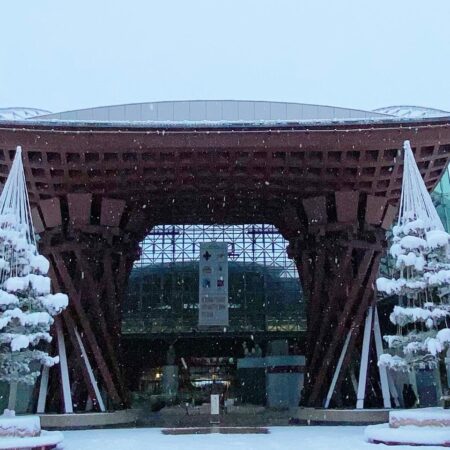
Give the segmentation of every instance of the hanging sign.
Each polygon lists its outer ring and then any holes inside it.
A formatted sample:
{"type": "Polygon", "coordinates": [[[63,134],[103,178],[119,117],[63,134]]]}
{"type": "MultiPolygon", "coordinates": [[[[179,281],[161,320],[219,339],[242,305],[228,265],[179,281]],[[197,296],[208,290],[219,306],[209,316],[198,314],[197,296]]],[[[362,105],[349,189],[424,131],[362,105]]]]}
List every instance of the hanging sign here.
{"type": "Polygon", "coordinates": [[[228,305],[228,266],[227,243],[223,242],[206,242],[200,244],[199,281],[199,326],[228,326],[229,322],[228,305]]]}

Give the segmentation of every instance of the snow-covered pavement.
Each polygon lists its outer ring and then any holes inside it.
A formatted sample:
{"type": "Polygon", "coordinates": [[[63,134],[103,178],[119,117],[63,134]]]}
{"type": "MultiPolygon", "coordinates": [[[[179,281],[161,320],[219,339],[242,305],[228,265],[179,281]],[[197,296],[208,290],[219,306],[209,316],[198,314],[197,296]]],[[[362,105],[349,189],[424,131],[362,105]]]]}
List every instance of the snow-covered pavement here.
{"type": "MultiPolygon", "coordinates": [[[[232,435],[216,434],[194,435],[163,435],[160,429],[151,428],[73,431],[64,431],[64,450],[207,450],[354,450],[365,449],[380,450],[394,448],[398,450],[411,450],[412,447],[404,446],[389,447],[384,445],[370,444],[364,441],[364,426],[317,426],[311,427],[297,426],[295,427],[270,427],[270,434],[236,434],[232,435]]],[[[424,447],[428,449],[437,449],[443,447],[424,447]]]]}

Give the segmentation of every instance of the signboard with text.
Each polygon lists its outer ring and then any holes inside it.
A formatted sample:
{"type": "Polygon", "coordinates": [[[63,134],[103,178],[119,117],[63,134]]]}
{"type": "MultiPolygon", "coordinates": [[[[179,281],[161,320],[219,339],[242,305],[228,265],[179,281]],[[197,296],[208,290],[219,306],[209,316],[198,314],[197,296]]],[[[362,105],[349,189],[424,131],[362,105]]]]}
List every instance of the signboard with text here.
{"type": "Polygon", "coordinates": [[[226,242],[206,242],[200,244],[199,281],[199,326],[228,326],[229,322],[228,301],[228,247],[226,242]]]}

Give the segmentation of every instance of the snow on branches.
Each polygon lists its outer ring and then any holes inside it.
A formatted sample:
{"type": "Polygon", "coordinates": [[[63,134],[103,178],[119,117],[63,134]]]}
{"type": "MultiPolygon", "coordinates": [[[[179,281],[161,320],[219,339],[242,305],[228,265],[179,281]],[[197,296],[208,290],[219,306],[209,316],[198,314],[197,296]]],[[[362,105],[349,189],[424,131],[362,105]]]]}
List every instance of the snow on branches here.
{"type": "Polygon", "coordinates": [[[49,269],[49,263],[46,258],[38,254],[34,234],[24,175],[19,147],[14,162],[0,198],[0,381],[33,384],[40,371],[40,365],[51,366],[58,362],[58,357],[51,357],[45,350],[45,343],[51,343],[50,328],[54,321],[53,317],[67,307],[68,299],[65,294],[51,294],[51,283],[47,273],[49,269]]]}
{"type": "Polygon", "coordinates": [[[37,254],[36,245],[26,243],[24,226],[19,223],[12,223],[11,218],[0,215],[0,261],[3,261],[0,272],[0,380],[10,382],[20,382],[33,384],[39,373],[39,364],[50,366],[58,362],[58,357],[52,358],[44,350],[32,348],[43,342],[51,342],[50,328],[54,321],[53,316],[60,312],[67,306],[68,300],[64,294],[50,294],[50,280],[47,274],[49,263],[43,256],[37,254]]]}
{"type": "Polygon", "coordinates": [[[393,235],[389,253],[395,262],[392,278],[378,277],[376,284],[378,292],[387,296],[398,295],[399,303],[390,315],[390,321],[397,326],[397,335],[384,337],[392,354],[380,355],[379,364],[398,370],[406,370],[416,367],[423,368],[436,366],[439,353],[450,344],[450,329],[446,328],[450,317],[450,304],[448,296],[450,281],[450,235],[445,231],[418,169],[408,141],[404,142],[405,153],[402,192],[398,224],[392,230],[393,235]]]}

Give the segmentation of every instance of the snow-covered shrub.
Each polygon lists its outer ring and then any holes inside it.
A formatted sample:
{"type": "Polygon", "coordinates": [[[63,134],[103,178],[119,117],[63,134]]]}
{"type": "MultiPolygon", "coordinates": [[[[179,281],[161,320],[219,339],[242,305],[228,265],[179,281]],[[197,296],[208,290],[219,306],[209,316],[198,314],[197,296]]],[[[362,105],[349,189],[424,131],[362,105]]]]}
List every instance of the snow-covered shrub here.
{"type": "Polygon", "coordinates": [[[50,328],[54,320],[53,316],[61,312],[68,304],[67,296],[63,294],[51,294],[51,283],[47,273],[49,269],[49,263],[43,255],[38,255],[22,161],[21,148],[17,147],[16,154],[9,174],[0,196],[0,381],[19,382],[33,384],[40,370],[33,370],[32,367],[40,368],[39,364],[50,366],[58,362],[58,357],[51,357],[41,348],[36,348],[39,344],[51,341],[50,328]]]}
{"type": "Polygon", "coordinates": [[[390,255],[395,261],[394,273],[392,278],[379,277],[376,282],[377,291],[387,296],[398,295],[399,305],[394,307],[389,319],[397,328],[397,335],[383,337],[392,353],[381,355],[378,363],[395,369],[406,370],[416,367],[423,368],[436,366],[439,353],[450,343],[450,331],[447,327],[450,316],[449,290],[450,282],[450,262],[449,257],[450,235],[445,231],[428,193],[416,164],[408,140],[404,144],[405,154],[404,173],[400,212],[398,224],[393,228],[392,244],[389,250],[390,255]]]}
{"type": "Polygon", "coordinates": [[[38,255],[36,245],[27,243],[26,232],[26,227],[15,220],[12,214],[0,215],[0,380],[10,382],[34,383],[40,371],[32,371],[30,367],[31,363],[36,361],[45,365],[50,366],[58,362],[58,357],[50,357],[47,352],[35,348],[40,342],[51,342],[50,327],[53,322],[53,316],[62,311],[68,304],[67,296],[63,294],[50,294],[50,279],[47,275],[49,264],[45,257],[38,255]]]}

